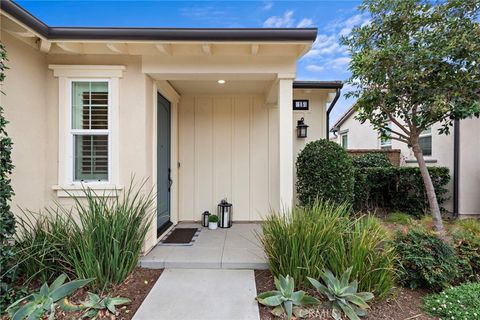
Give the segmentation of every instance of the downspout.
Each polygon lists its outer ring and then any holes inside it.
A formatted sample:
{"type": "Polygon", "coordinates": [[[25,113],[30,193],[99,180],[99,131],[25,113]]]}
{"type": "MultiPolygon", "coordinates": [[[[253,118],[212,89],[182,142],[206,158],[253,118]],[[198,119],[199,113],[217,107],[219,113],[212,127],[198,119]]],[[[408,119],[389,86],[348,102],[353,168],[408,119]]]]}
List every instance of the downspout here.
{"type": "Polygon", "coordinates": [[[458,119],[454,121],[454,152],[453,175],[453,217],[458,217],[459,213],[459,172],[460,150],[460,122],[458,119]]]}
{"type": "Polygon", "coordinates": [[[340,96],[341,90],[341,88],[336,88],[336,94],[333,100],[330,104],[327,110],[326,117],[326,139],[329,140],[330,124],[329,126],[330,113],[335,105],[340,96]]]}

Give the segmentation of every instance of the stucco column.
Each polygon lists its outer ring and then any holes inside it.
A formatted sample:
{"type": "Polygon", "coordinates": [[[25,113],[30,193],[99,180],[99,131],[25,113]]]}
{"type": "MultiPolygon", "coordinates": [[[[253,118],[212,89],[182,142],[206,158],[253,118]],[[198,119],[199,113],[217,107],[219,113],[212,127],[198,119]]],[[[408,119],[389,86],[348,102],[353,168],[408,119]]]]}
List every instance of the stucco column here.
{"type": "Polygon", "coordinates": [[[278,91],[279,125],[279,180],[280,206],[281,210],[287,210],[291,208],[293,203],[293,174],[294,170],[293,149],[293,116],[292,107],[293,91],[292,87],[293,83],[293,79],[279,79],[278,91]]]}

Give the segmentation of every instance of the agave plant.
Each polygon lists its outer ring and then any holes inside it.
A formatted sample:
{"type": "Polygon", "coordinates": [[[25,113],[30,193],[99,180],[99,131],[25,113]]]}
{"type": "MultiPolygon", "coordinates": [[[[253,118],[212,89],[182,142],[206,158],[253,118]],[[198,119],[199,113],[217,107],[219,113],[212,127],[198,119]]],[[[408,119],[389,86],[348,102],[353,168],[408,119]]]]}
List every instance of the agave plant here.
{"type": "Polygon", "coordinates": [[[294,291],[294,279],[288,275],[284,278],[281,274],[280,277],[275,279],[275,285],[278,290],[261,293],[257,297],[257,301],[261,304],[275,308],[271,311],[275,316],[280,316],[286,314],[288,320],[292,319],[292,314],[299,318],[303,317],[306,313],[304,309],[300,306],[309,305],[316,305],[321,302],[317,299],[308,295],[303,291],[294,291]]]}
{"type": "Polygon", "coordinates": [[[366,302],[373,299],[374,295],[369,292],[357,292],[358,286],[357,279],[350,283],[349,281],[352,270],[352,266],[343,273],[340,280],[338,280],[329,269],[320,276],[325,284],[325,285],[315,279],[307,277],[310,282],[320,293],[328,298],[328,302],[326,304],[332,308],[332,317],[336,320],[340,320],[343,312],[351,320],[359,320],[359,316],[366,316],[366,310],[369,306],[366,302]]]}
{"type": "Polygon", "coordinates": [[[70,282],[64,283],[67,277],[65,274],[61,274],[50,286],[45,282],[41,287],[39,292],[33,293],[23,298],[18,300],[8,307],[6,311],[8,312],[12,320],[23,320],[26,318],[33,320],[42,318],[48,314],[50,319],[54,319],[55,309],[57,305],[63,308],[63,303],[58,302],[73,293],[78,289],[91,282],[93,279],[87,279],[75,280],[70,282]]]}
{"type": "Polygon", "coordinates": [[[83,314],[82,318],[88,317],[86,318],[96,319],[100,311],[106,309],[114,315],[115,315],[116,311],[116,306],[128,303],[131,301],[127,298],[117,297],[114,298],[108,297],[101,298],[96,294],[88,292],[88,300],[82,303],[83,308],[84,306],[88,310],[83,314]]]}

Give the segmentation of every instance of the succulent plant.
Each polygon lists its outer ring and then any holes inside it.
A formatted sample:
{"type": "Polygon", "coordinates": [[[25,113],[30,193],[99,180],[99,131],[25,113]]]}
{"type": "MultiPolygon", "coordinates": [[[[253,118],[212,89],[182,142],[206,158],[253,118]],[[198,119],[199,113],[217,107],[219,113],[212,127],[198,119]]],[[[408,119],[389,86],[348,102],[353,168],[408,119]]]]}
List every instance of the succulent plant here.
{"type": "Polygon", "coordinates": [[[317,299],[308,295],[303,291],[294,291],[294,279],[288,275],[284,278],[281,274],[280,277],[275,279],[275,285],[278,290],[265,292],[258,295],[256,299],[261,304],[274,308],[271,312],[277,316],[281,316],[282,314],[286,314],[288,320],[292,319],[292,313],[298,318],[305,316],[306,312],[301,306],[308,305],[316,305],[321,302],[317,299]]]}
{"type": "Polygon", "coordinates": [[[41,287],[39,292],[33,293],[23,298],[18,300],[11,305],[6,310],[12,320],[23,320],[27,317],[29,320],[40,319],[48,314],[50,319],[54,319],[55,309],[57,305],[61,307],[64,305],[58,302],[70,295],[80,288],[92,281],[92,279],[87,279],[75,280],[70,282],[64,283],[67,277],[65,274],[61,274],[50,286],[45,282],[41,287]]]}
{"type": "Polygon", "coordinates": [[[358,286],[357,279],[350,283],[349,281],[352,270],[352,266],[343,273],[340,280],[338,280],[329,269],[323,273],[321,277],[325,285],[315,279],[307,277],[310,282],[320,293],[328,298],[328,302],[326,304],[332,308],[332,317],[336,320],[340,320],[343,312],[351,320],[359,320],[359,316],[366,316],[366,310],[369,306],[366,302],[374,298],[373,294],[369,292],[357,292],[358,286]]]}
{"type": "Polygon", "coordinates": [[[114,298],[108,297],[101,298],[96,294],[88,292],[88,300],[82,303],[82,306],[88,310],[83,314],[82,318],[88,317],[86,318],[96,319],[99,312],[106,309],[114,315],[115,315],[116,311],[116,306],[128,303],[131,301],[127,298],[117,297],[114,298]]]}

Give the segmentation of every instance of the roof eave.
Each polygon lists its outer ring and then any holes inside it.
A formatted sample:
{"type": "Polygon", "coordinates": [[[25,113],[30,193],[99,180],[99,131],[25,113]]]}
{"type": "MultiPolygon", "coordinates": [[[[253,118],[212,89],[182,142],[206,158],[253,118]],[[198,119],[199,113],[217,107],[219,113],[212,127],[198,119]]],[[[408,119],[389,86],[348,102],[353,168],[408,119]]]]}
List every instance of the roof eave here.
{"type": "Polygon", "coordinates": [[[273,29],[261,28],[239,28],[235,29],[217,28],[126,28],[84,27],[50,27],[11,0],[0,1],[0,8],[8,14],[30,28],[44,38],[54,40],[142,40],[165,41],[192,41],[267,42],[311,42],[315,41],[317,34],[317,28],[277,28],[273,29]]]}
{"type": "Polygon", "coordinates": [[[296,89],[339,89],[343,88],[343,83],[340,81],[294,81],[293,84],[293,88],[296,89]]]}

